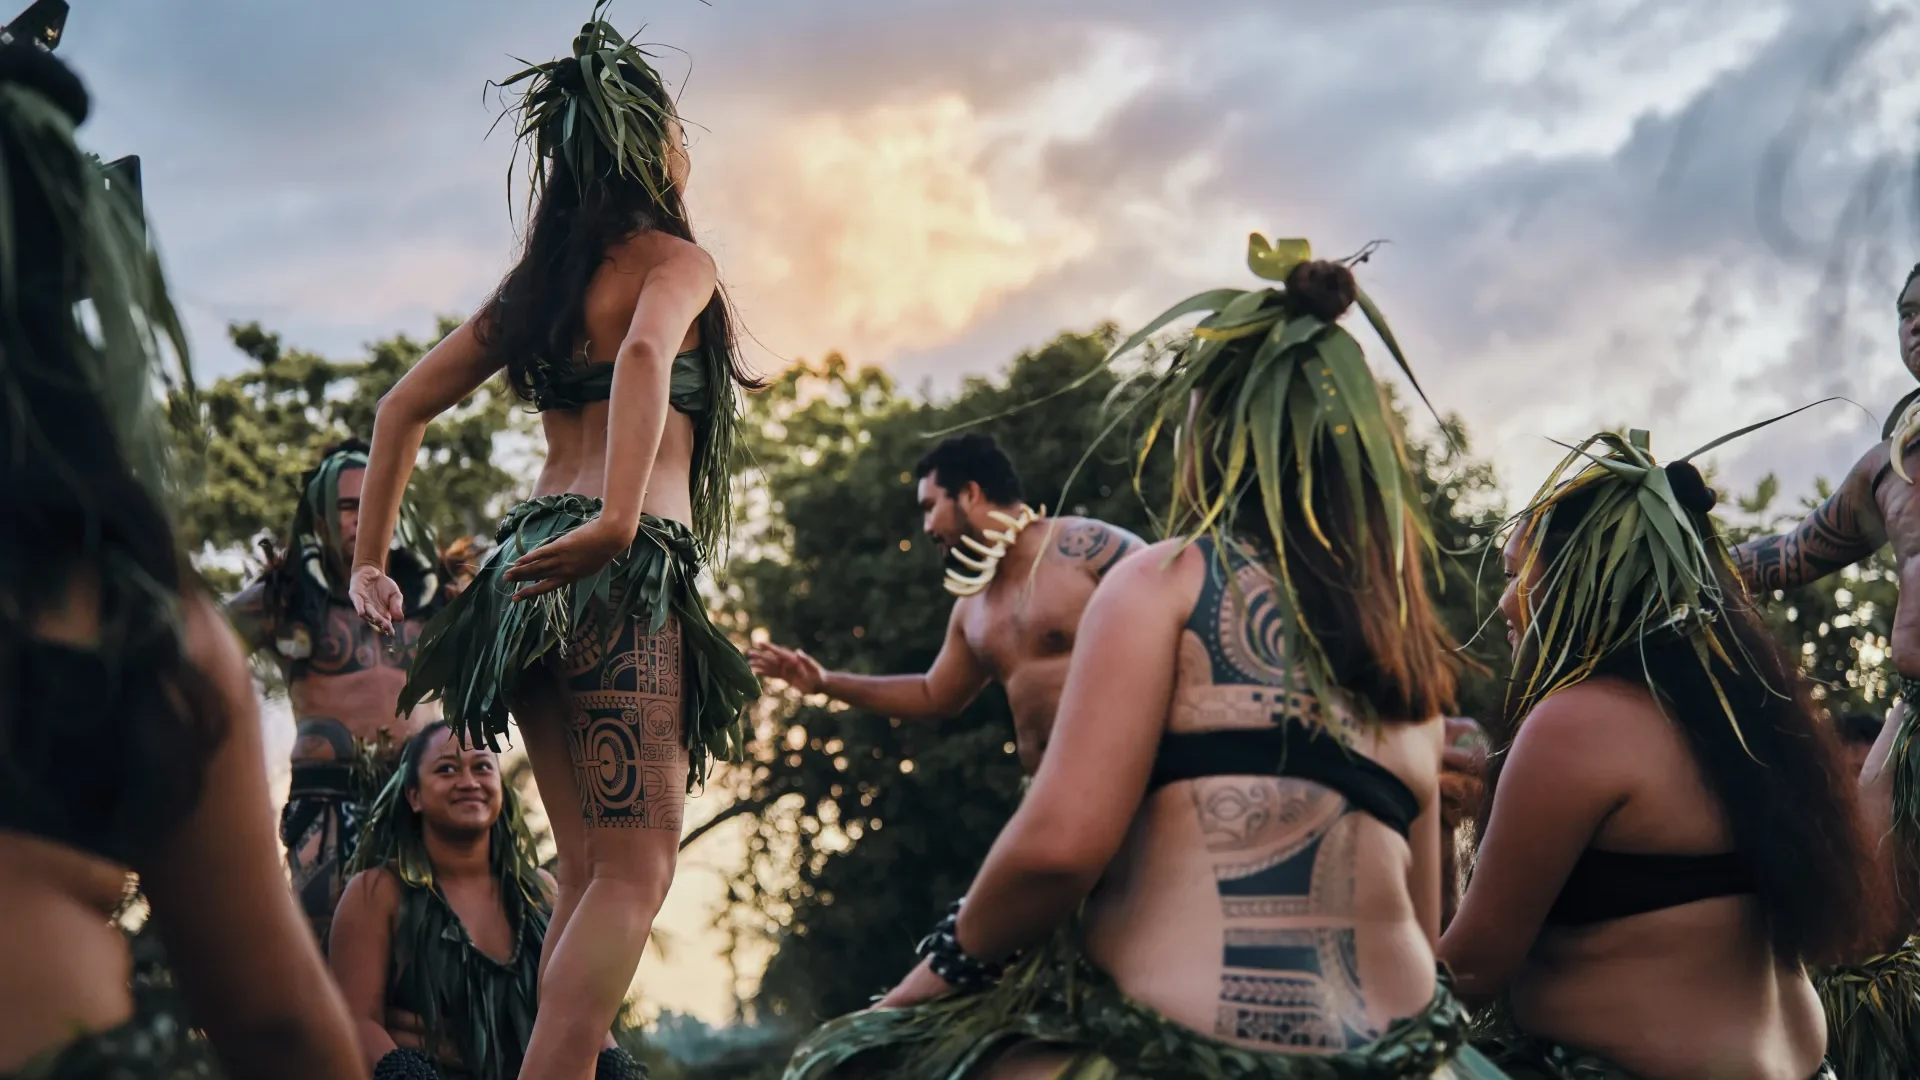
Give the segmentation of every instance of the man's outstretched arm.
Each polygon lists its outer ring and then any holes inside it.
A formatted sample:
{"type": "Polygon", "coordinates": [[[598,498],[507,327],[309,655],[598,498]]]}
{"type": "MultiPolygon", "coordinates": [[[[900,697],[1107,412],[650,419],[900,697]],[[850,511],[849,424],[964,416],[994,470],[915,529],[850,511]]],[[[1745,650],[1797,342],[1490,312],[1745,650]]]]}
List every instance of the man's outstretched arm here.
{"type": "Polygon", "coordinates": [[[1757,593],[1798,587],[1870,558],[1882,543],[1868,526],[1874,510],[1872,495],[1872,474],[1857,466],[1840,488],[1791,531],[1751,540],[1732,549],[1735,564],[1749,589],[1757,593]]]}
{"type": "Polygon", "coordinates": [[[902,719],[935,720],[958,715],[985,687],[992,677],[965,639],[961,619],[961,604],[955,605],[943,646],[928,673],[916,675],[870,676],[827,670],[804,651],[769,644],[752,647],[749,660],[756,674],[785,681],[804,694],[823,693],[858,709],[902,719]]]}

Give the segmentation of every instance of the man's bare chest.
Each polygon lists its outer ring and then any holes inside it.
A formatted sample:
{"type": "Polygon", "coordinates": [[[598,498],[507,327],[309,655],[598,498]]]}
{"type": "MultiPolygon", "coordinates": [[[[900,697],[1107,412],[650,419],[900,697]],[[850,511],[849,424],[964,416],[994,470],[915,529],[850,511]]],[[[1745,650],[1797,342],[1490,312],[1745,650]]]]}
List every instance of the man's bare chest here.
{"type": "Polygon", "coordinates": [[[404,679],[417,647],[424,620],[408,620],[396,625],[393,636],[381,635],[344,606],[333,606],[317,627],[306,623],[293,623],[281,628],[275,644],[290,683],[372,676],[404,679]]]}
{"type": "Polygon", "coordinates": [[[980,597],[966,618],[965,631],[970,648],[992,668],[997,678],[1004,682],[1028,662],[1067,656],[1073,648],[1081,615],[1092,590],[1091,583],[1075,580],[1083,575],[1044,574],[1031,583],[1019,580],[997,582],[994,589],[980,597]]]}

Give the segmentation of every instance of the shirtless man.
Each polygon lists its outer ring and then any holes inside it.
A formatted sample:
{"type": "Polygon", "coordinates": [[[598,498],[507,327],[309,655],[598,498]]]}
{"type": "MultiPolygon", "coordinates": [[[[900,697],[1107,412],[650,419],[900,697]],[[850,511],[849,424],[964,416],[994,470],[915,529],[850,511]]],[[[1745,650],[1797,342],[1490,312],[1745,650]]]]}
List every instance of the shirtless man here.
{"type": "Polygon", "coordinates": [[[367,782],[355,780],[356,741],[384,742],[396,754],[407,738],[438,717],[438,705],[424,705],[405,718],[397,717],[397,702],[423,623],[443,601],[448,577],[431,543],[418,528],[398,530],[394,557],[406,570],[397,579],[409,593],[409,617],[385,638],[358,617],[346,596],[346,570],[352,555],[366,458],[365,444],[351,441],[330,449],[302,481],[302,498],[291,527],[287,550],[271,558],[266,573],[228,602],[228,613],[250,652],[271,649],[287,685],[296,728],[290,789],[280,825],[292,886],[324,948],[364,814],[367,782]]]}
{"type": "MultiPolygon", "coordinates": [[[[1750,589],[1759,594],[1801,586],[1868,559],[1888,543],[1892,545],[1902,595],[1920,588],[1920,489],[1900,476],[1901,471],[1920,481],[1920,442],[1905,419],[1909,409],[1920,408],[1919,388],[1896,405],[1883,430],[1883,439],[1860,458],[1833,494],[1790,532],[1750,540],[1732,550],[1736,565],[1750,589]],[[1892,453],[1895,439],[1903,442],[1900,471],[1896,471],[1892,453]]],[[[1886,768],[1888,751],[1908,712],[1908,699],[1920,682],[1920,604],[1901,603],[1894,613],[1890,654],[1901,682],[1900,701],[1871,751],[1861,777],[1863,810],[1883,834],[1892,816],[1894,769],[1886,768]]],[[[1920,379],[1920,266],[1910,271],[1896,302],[1900,355],[1909,372],[1920,379]]],[[[1909,887],[1902,889],[1903,925],[1900,934],[1920,923],[1920,897],[1909,887]]],[[[1920,876],[1920,866],[1903,865],[1897,871],[1903,883],[1920,876]]],[[[1915,856],[1903,852],[1898,863],[1913,864],[1915,856]]]]}
{"type": "MultiPolygon", "coordinates": [[[[1029,776],[1037,769],[1047,742],[1083,608],[1106,571],[1144,542],[1125,529],[1088,518],[1039,519],[1020,530],[981,592],[962,596],[953,606],[946,641],[928,673],[874,677],[826,670],[804,651],[767,644],[752,648],[748,657],[757,675],[782,679],[804,694],[822,693],[857,708],[895,718],[937,720],[959,715],[992,680],[1005,688],[1013,716],[1020,762],[1029,776]]],[[[972,433],[945,439],[915,466],[924,530],[950,559],[982,563],[978,548],[989,548],[1026,509],[1014,465],[988,435],[972,433]]],[[[969,568],[967,574],[949,572],[949,591],[965,590],[962,581],[986,573],[969,568]]]]}

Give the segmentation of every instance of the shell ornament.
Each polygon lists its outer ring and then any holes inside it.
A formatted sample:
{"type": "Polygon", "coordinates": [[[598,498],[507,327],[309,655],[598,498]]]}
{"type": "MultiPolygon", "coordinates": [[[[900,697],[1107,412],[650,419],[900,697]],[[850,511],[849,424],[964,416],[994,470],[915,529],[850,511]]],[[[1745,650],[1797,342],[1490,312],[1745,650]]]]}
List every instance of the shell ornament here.
{"type": "Polygon", "coordinates": [[[1904,459],[1906,450],[1920,433],[1920,399],[1907,406],[1895,424],[1889,441],[1890,465],[1894,473],[1911,485],[1914,481],[1906,469],[1904,459]]]}
{"type": "Polygon", "coordinates": [[[1000,530],[984,530],[984,537],[992,546],[984,544],[970,536],[962,536],[959,548],[954,549],[953,558],[973,573],[968,575],[950,567],[945,571],[944,586],[950,594],[960,597],[972,596],[982,592],[995,578],[999,564],[1026,528],[1045,517],[1046,509],[1043,505],[1039,510],[1023,505],[1017,517],[998,511],[990,511],[989,516],[1004,527],[1000,530]]]}

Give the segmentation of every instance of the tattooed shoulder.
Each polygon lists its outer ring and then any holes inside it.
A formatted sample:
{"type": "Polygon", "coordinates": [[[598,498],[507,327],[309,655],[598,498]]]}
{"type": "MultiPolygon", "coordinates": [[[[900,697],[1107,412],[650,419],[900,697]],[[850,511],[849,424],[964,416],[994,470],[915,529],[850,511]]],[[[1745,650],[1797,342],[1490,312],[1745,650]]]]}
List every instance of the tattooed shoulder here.
{"type": "Polygon", "coordinates": [[[1058,533],[1055,546],[1059,554],[1084,563],[1097,577],[1101,577],[1128,553],[1143,545],[1141,539],[1122,528],[1092,519],[1074,519],[1063,523],[1058,533]]]}

